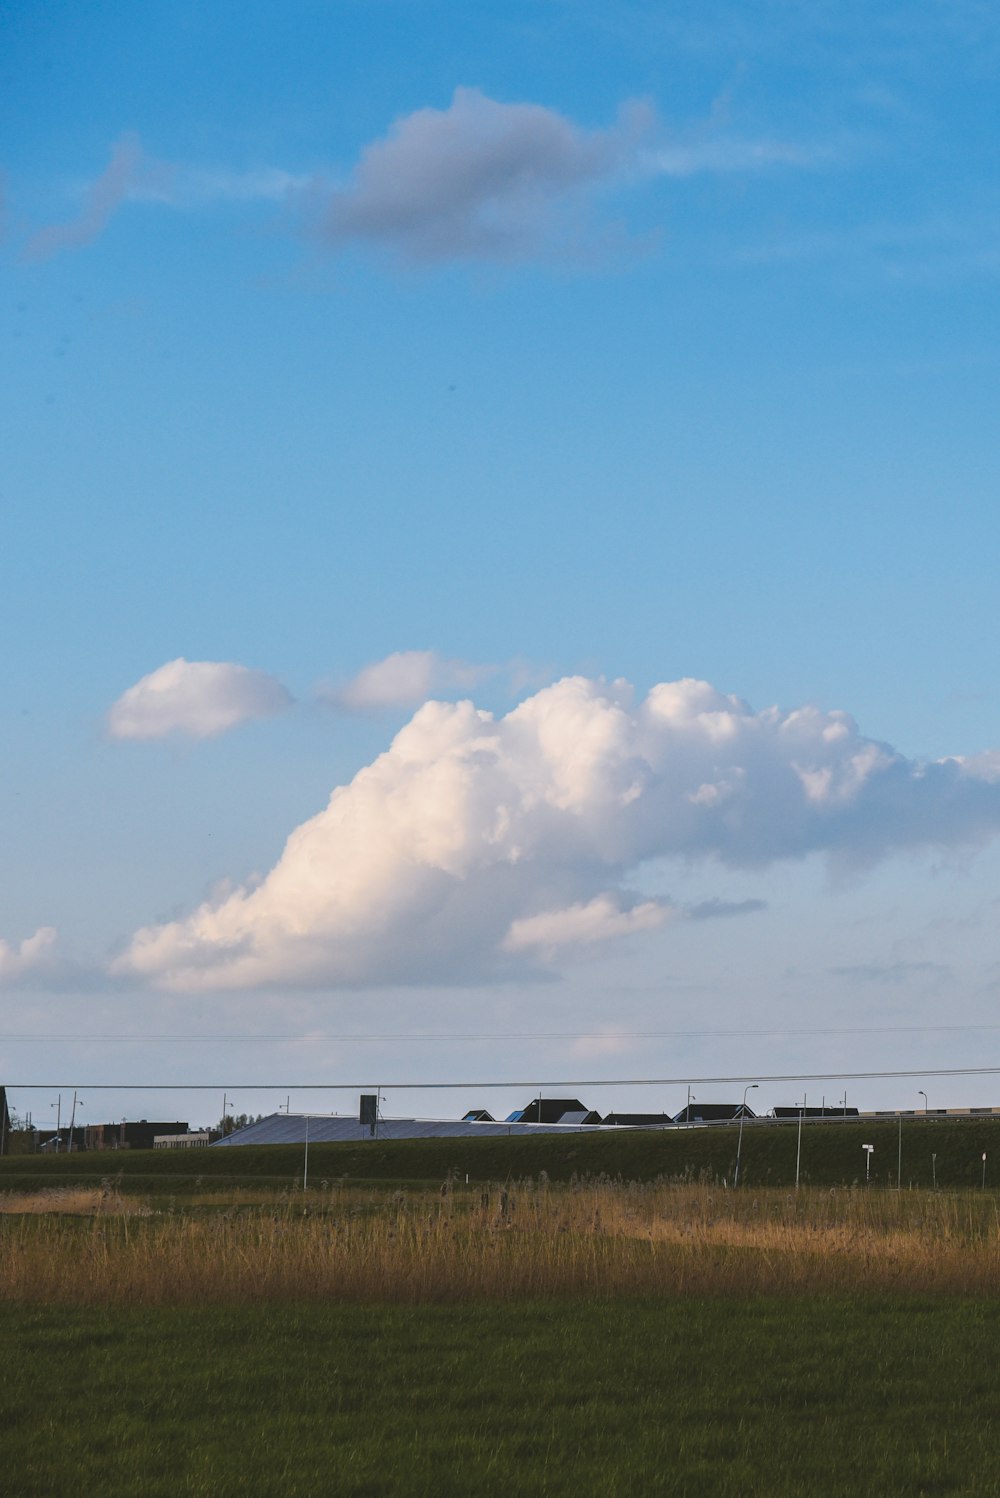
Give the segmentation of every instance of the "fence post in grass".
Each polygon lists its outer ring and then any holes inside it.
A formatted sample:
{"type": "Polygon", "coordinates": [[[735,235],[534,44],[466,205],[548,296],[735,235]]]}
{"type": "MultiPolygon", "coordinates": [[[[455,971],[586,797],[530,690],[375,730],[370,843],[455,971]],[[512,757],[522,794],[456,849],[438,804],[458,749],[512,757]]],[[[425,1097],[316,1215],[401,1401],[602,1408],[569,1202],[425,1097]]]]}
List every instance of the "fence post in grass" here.
{"type": "Polygon", "coordinates": [[[987,1152],[982,1152],[982,1189],[985,1189],[986,1179],[986,1172],[987,1152]]]}
{"type": "Polygon", "coordinates": [[[931,1157],[932,1161],[932,1185],[934,1190],[936,1191],[936,1153],[932,1153],[931,1157]]]}

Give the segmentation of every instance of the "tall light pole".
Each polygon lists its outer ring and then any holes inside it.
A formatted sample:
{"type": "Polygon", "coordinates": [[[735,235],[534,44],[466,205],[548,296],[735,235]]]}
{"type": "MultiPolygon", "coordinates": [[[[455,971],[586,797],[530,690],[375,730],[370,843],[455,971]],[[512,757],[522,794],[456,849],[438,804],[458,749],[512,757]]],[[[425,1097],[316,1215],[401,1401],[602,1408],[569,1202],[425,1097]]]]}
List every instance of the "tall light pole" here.
{"type": "Polygon", "coordinates": [[[689,1126],[691,1122],[691,1104],[695,1097],[689,1085],[687,1089],[687,1103],[685,1113],[685,1121],[689,1126]]]}
{"type": "Polygon", "coordinates": [[[929,1105],[926,1091],[920,1089],[918,1091],[918,1095],[923,1096],[925,1103],[925,1118],[929,1111],[929,1105]]]}
{"type": "Polygon", "coordinates": [[[734,1177],[734,1187],[738,1186],[739,1180],[743,1131],[746,1109],[747,1092],[758,1087],[759,1084],[749,1084],[745,1087],[743,1097],[743,1102],[740,1119],[737,1156],[734,1177]]]}
{"type": "Polygon", "coordinates": [[[805,1094],[804,1099],[799,1115],[795,1186],[797,1191],[799,1188],[800,1176],[801,1147],[803,1118],[807,1099],[805,1094]]]}

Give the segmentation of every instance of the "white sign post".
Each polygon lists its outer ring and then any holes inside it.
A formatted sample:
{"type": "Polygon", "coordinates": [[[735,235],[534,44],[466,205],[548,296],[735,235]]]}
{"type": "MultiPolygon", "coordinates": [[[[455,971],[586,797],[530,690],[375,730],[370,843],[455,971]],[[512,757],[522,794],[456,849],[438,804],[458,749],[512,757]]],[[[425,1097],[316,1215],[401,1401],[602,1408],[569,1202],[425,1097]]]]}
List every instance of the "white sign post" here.
{"type": "Polygon", "coordinates": [[[870,1173],[871,1157],[874,1151],[874,1145],[864,1143],[862,1147],[866,1156],[866,1185],[870,1183],[870,1173]]]}

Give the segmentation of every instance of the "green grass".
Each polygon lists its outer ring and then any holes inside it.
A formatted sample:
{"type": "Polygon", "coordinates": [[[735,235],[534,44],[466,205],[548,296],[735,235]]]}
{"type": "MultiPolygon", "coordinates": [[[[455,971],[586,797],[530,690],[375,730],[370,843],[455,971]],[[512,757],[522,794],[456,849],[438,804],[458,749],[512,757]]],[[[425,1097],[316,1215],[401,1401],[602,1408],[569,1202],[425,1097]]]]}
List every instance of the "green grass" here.
{"type": "MultiPolygon", "coordinates": [[[[645,1132],[627,1131],[586,1135],[446,1140],[434,1139],[310,1145],[310,1182],[342,1179],[393,1185],[441,1183],[450,1170],[477,1182],[536,1176],[544,1170],[553,1181],[598,1174],[640,1181],[661,1176],[732,1180],[739,1131],[733,1126],[645,1132]]],[[[299,1145],[202,1149],[179,1158],[178,1152],[130,1151],[54,1156],[10,1156],[0,1160],[0,1189],[28,1189],[122,1172],[124,1190],[176,1193],[222,1184],[282,1188],[302,1180],[303,1150],[299,1145]]],[[[932,1185],[932,1153],[936,1154],[937,1183],[947,1189],[980,1186],[983,1150],[988,1154],[987,1185],[1000,1185],[1000,1119],[930,1120],[916,1118],[903,1121],[903,1185],[932,1185]]],[[[877,1186],[896,1185],[898,1125],[893,1123],[805,1123],[802,1138],[802,1182],[828,1186],[864,1182],[863,1142],[875,1144],[871,1182],[877,1186]]],[[[746,1128],[743,1142],[742,1179],[747,1188],[790,1185],[795,1179],[797,1128],[793,1125],[746,1128]]]]}
{"type": "Polygon", "coordinates": [[[0,1308],[0,1490],[22,1496],[84,1495],[338,1495],[602,1495],[840,1495],[1000,1493],[996,1453],[1000,1412],[994,1371],[1000,1304],[953,1300],[899,1303],[868,1299],[558,1302],[405,1308],[352,1306],[83,1310],[0,1308]]]}

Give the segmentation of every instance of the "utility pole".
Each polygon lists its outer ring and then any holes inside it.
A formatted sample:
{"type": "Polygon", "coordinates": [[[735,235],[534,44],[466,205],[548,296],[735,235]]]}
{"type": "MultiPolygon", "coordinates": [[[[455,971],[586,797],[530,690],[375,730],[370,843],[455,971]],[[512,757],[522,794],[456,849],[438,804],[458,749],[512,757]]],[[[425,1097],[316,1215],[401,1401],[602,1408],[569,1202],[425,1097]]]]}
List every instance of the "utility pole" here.
{"type": "MultiPolygon", "coordinates": [[[[75,1122],[75,1114],[77,1106],[77,1091],[74,1089],[69,1135],[68,1153],[72,1153],[73,1143],[73,1134],[75,1122]]],[[[79,1106],[83,1106],[82,1099],[79,1106]]]]}
{"type": "Polygon", "coordinates": [[[743,1104],[740,1116],[740,1121],[737,1156],[734,1177],[734,1187],[738,1187],[740,1174],[742,1139],[746,1107],[747,1092],[752,1089],[756,1089],[760,1085],[755,1083],[745,1086],[743,1097],[743,1104]]]}
{"type": "Polygon", "coordinates": [[[804,1093],[804,1100],[799,1117],[796,1168],[795,1189],[799,1190],[800,1176],[801,1148],[803,1119],[806,1103],[806,1096],[804,1093]]]}

